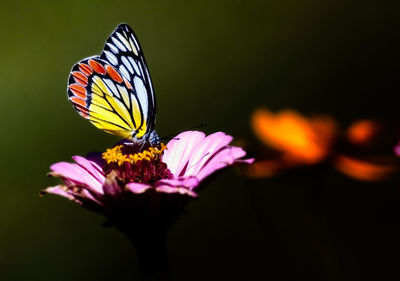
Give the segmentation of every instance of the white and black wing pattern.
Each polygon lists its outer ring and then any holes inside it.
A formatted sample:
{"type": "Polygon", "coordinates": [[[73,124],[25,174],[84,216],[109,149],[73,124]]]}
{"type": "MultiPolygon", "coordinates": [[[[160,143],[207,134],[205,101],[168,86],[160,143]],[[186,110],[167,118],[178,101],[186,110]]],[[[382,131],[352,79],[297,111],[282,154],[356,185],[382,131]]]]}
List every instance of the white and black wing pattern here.
{"type": "Polygon", "coordinates": [[[156,103],[152,83],[146,62],[142,50],[136,37],[131,27],[126,24],[120,24],[117,27],[107,40],[103,51],[99,58],[106,61],[107,61],[119,71],[132,85],[134,98],[136,98],[140,108],[143,122],[142,127],[147,129],[145,136],[149,138],[154,129],[156,118],[156,103]]]}

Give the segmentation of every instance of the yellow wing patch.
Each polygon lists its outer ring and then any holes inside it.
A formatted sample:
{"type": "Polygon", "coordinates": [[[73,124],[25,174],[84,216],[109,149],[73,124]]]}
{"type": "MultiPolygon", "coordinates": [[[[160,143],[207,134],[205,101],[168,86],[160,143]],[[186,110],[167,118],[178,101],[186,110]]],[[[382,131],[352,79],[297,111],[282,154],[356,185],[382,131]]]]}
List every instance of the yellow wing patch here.
{"type": "MultiPolygon", "coordinates": [[[[98,128],[123,137],[130,137],[131,133],[140,123],[140,112],[134,115],[139,115],[138,121],[134,120],[136,126],[132,123],[132,118],[130,114],[130,109],[116,98],[117,93],[113,94],[100,77],[94,75],[93,79],[92,90],[92,99],[89,108],[90,113],[89,120],[98,128]]],[[[124,97],[129,95],[125,88],[125,92],[121,91],[120,92],[124,97]]],[[[129,96],[123,100],[129,105],[129,96]]],[[[135,103],[138,110],[139,108],[135,99],[135,103]]]]}

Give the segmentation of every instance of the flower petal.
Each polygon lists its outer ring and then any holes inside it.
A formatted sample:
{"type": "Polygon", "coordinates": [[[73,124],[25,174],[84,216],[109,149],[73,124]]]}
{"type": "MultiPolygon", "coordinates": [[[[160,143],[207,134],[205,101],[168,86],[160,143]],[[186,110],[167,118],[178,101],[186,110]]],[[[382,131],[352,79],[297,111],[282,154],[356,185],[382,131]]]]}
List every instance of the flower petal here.
{"type": "Polygon", "coordinates": [[[173,179],[165,179],[157,181],[155,184],[156,187],[163,185],[168,185],[172,187],[184,187],[189,189],[193,189],[194,187],[198,186],[200,182],[198,178],[193,176],[189,176],[191,177],[184,177],[173,179]]]}
{"type": "Polygon", "coordinates": [[[105,196],[109,196],[112,197],[116,196],[122,192],[122,190],[118,182],[117,177],[117,173],[114,171],[112,171],[112,172],[108,174],[106,178],[102,187],[103,191],[105,196]]]}
{"type": "Polygon", "coordinates": [[[217,152],[222,148],[227,145],[232,141],[233,137],[226,134],[222,132],[217,132],[210,135],[205,138],[194,148],[187,166],[186,170],[184,174],[186,176],[193,175],[197,175],[205,163],[217,152]]]}
{"type": "Polygon", "coordinates": [[[128,190],[136,194],[140,194],[145,192],[147,189],[151,188],[151,186],[146,184],[138,183],[129,183],[124,186],[128,189],[128,190]]]}
{"type": "Polygon", "coordinates": [[[40,195],[42,196],[48,193],[51,194],[53,194],[61,196],[73,201],[79,204],[82,204],[82,202],[78,200],[71,194],[67,191],[69,189],[64,185],[56,185],[58,186],[51,187],[41,190],[40,195]]]}
{"type": "Polygon", "coordinates": [[[84,168],[90,173],[100,182],[104,182],[105,178],[104,172],[103,172],[101,167],[96,163],[85,158],[80,156],[73,156],[72,159],[78,164],[82,167],[84,168]]]}
{"type": "Polygon", "coordinates": [[[245,156],[246,152],[242,148],[233,146],[227,146],[216,153],[201,167],[196,176],[201,180],[202,180],[211,174],[218,170],[237,163],[244,163],[251,164],[255,159],[238,159],[245,156]]]}
{"type": "Polygon", "coordinates": [[[196,177],[192,176],[193,177],[184,177],[173,179],[169,179],[161,180],[157,181],[155,185],[156,191],[166,193],[175,193],[184,194],[188,195],[192,197],[197,197],[197,193],[193,192],[192,189],[199,185],[200,181],[196,177]]]}
{"type": "Polygon", "coordinates": [[[86,207],[94,209],[98,209],[98,207],[102,206],[102,203],[94,197],[92,193],[86,189],[77,187],[78,186],[72,187],[64,185],[59,185],[57,186],[51,187],[41,190],[40,197],[48,193],[58,195],[66,198],[77,203],[86,207]]]}
{"type": "Polygon", "coordinates": [[[65,162],[59,162],[54,164],[50,167],[53,172],[53,176],[65,178],[70,181],[78,185],[83,185],[92,191],[102,194],[103,193],[102,188],[102,183],[95,177],[91,174],[87,172],[87,170],[80,166],[81,165],[65,162]]]}
{"type": "Polygon", "coordinates": [[[181,133],[174,138],[168,142],[167,147],[168,149],[164,152],[163,156],[162,161],[166,163],[170,171],[176,176],[180,175],[182,171],[186,166],[189,161],[194,147],[199,143],[205,138],[205,134],[203,132],[195,131],[187,131],[181,133]]]}
{"type": "Polygon", "coordinates": [[[195,192],[191,190],[186,188],[173,186],[165,185],[160,185],[160,186],[156,188],[156,191],[169,194],[176,193],[193,197],[197,197],[198,196],[195,192]]]}

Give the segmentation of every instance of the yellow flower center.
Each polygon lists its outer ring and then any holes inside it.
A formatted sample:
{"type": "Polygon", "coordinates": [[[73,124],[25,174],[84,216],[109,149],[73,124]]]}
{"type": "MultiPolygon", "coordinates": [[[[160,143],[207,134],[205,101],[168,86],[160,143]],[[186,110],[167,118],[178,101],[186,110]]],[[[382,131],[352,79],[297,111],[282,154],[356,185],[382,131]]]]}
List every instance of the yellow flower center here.
{"type": "Polygon", "coordinates": [[[119,166],[127,162],[131,164],[135,164],[139,160],[143,161],[144,160],[149,161],[161,159],[160,158],[164,150],[168,149],[162,142],[159,147],[151,147],[141,152],[133,154],[124,154],[122,151],[123,145],[119,145],[107,150],[107,151],[102,154],[102,158],[108,163],[106,164],[114,163],[118,163],[119,166]]]}

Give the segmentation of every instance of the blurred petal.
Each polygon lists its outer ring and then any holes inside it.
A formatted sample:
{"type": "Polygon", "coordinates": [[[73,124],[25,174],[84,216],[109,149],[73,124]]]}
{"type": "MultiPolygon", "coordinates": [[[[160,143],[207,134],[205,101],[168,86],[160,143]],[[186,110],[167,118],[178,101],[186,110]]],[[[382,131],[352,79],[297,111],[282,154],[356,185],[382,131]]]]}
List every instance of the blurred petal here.
{"type": "Polygon", "coordinates": [[[248,166],[243,169],[244,173],[247,177],[254,178],[264,178],[273,176],[277,174],[282,168],[282,163],[279,162],[274,160],[264,160],[266,161],[261,161],[253,163],[253,164],[248,166]]]}
{"type": "Polygon", "coordinates": [[[345,156],[338,156],[335,160],[335,166],[339,171],[348,176],[355,179],[365,181],[379,181],[387,179],[396,169],[394,165],[390,164],[378,164],[357,159],[345,156]]]}
{"type": "Polygon", "coordinates": [[[371,120],[360,120],[351,124],[349,128],[347,130],[347,137],[349,141],[350,142],[354,144],[361,144],[370,141],[373,136],[375,136],[378,131],[378,124],[375,122],[371,120]]]}
{"type": "Polygon", "coordinates": [[[398,143],[393,149],[394,153],[398,156],[400,156],[400,143],[398,143]]]}

